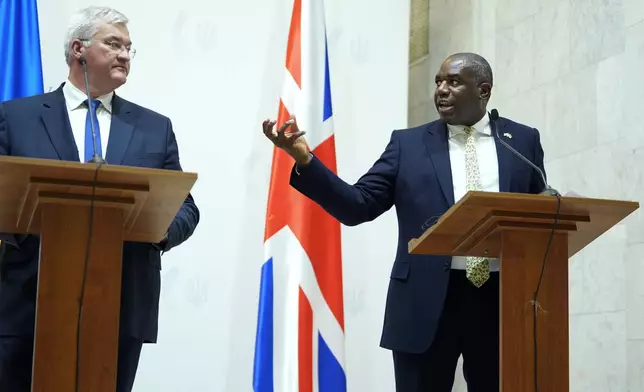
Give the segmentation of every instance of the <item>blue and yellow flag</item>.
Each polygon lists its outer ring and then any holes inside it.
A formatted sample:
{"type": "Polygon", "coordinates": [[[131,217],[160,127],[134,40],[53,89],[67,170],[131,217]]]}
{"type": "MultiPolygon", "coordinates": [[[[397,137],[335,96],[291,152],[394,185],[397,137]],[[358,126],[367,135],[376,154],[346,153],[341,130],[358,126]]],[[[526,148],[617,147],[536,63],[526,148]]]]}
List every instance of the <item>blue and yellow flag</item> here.
{"type": "Polygon", "coordinates": [[[0,0],[0,102],[38,94],[43,92],[43,81],[37,8],[37,0],[0,0]]]}

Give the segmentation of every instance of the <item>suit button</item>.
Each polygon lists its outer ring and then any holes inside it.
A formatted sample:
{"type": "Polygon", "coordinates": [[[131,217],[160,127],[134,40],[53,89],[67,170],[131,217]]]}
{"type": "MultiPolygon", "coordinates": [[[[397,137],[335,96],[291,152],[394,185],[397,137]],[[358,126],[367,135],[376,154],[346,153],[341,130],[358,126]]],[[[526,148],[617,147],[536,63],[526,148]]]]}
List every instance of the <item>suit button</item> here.
{"type": "Polygon", "coordinates": [[[450,271],[451,267],[451,263],[450,262],[446,262],[444,266],[444,270],[446,271],[450,271]]]}

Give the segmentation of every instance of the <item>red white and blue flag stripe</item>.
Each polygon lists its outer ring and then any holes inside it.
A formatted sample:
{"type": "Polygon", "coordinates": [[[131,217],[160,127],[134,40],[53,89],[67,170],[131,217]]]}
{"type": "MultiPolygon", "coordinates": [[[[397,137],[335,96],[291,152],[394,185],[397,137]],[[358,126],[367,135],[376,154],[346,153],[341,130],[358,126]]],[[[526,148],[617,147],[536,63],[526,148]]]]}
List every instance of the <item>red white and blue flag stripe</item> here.
{"type": "MultiPolygon", "coordinates": [[[[299,193],[289,185],[290,174],[294,163],[293,159],[277,147],[273,153],[272,167],[266,219],[265,244],[265,262],[262,267],[254,365],[253,386],[255,392],[346,392],[346,373],[344,358],[344,321],[340,223],[316,204],[299,193]]],[[[287,50],[283,89],[280,101],[276,128],[284,123],[292,113],[296,116],[300,129],[305,130],[308,145],[315,155],[331,170],[337,173],[335,151],[327,44],[323,0],[294,0],[287,50]]]]}

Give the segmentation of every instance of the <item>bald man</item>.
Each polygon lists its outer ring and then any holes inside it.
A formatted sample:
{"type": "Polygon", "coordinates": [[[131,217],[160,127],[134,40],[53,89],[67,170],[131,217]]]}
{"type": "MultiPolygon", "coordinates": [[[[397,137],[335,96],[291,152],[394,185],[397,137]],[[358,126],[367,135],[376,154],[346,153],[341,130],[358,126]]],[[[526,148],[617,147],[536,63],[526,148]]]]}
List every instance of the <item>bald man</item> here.
{"type": "MultiPolygon", "coordinates": [[[[353,226],[373,220],[395,205],[398,218],[398,248],[390,276],[381,346],[393,351],[397,392],[451,392],[459,355],[464,357],[464,375],[470,392],[499,391],[499,262],[493,259],[437,256],[409,255],[407,246],[408,240],[420,236],[427,227],[427,219],[441,215],[470,190],[539,194],[546,188],[542,178],[498,141],[491,129],[487,106],[492,93],[493,77],[491,67],[483,57],[473,53],[458,53],[446,58],[435,76],[435,105],[441,119],[414,128],[394,131],[384,152],[367,173],[351,186],[328,169],[309,150],[296,120],[292,119],[274,129],[275,121],[265,121],[262,128],[266,137],[293,157],[295,161],[290,180],[291,186],[318,204],[345,225],[353,226]]],[[[543,170],[543,153],[538,130],[500,117],[496,122],[500,135],[512,135],[504,140],[543,170]]]]}

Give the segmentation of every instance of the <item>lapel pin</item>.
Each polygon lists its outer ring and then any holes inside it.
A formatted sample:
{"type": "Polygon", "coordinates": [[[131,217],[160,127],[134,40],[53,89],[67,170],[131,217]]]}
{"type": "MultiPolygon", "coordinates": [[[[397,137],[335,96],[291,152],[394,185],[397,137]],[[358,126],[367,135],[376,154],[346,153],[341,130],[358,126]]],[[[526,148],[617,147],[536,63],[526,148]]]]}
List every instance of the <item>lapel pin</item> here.
{"type": "Polygon", "coordinates": [[[511,139],[512,137],[513,136],[509,133],[504,133],[504,137],[509,138],[511,139]]]}

